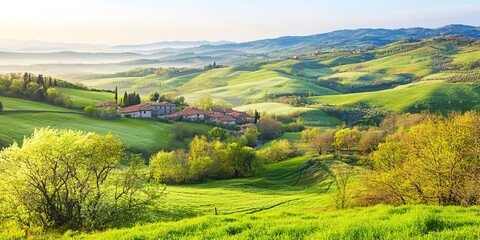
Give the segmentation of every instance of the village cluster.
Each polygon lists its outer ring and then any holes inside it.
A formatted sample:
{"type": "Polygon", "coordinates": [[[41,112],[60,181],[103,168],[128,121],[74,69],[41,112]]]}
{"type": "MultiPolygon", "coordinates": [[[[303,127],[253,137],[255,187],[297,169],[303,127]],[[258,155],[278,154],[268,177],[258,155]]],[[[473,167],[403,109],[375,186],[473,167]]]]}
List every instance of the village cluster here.
{"type": "Polygon", "coordinates": [[[177,107],[175,104],[167,102],[147,103],[143,103],[126,107],[121,107],[114,103],[108,102],[104,103],[100,103],[95,105],[96,108],[116,109],[117,115],[121,117],[140,118],[165,118],[174,121],[184,120],[194,122],[207,122],[237,125],[241,126],[243,128],[253,125],[254,117],[245,112],[233,110],[232,108],[224,108],[204,110],[197,109],[193,107],[188,106],[177,112],[177,107]]]}

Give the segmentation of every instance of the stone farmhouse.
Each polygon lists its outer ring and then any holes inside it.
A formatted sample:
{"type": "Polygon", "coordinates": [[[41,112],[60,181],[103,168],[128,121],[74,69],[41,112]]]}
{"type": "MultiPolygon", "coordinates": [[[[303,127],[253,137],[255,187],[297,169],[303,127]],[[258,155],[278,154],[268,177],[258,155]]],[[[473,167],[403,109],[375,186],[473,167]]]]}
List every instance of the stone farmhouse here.
{"type": "Polygon", "coordinates": [[[221,122],[224,124],[234,124],[241,125],[247,123],[253,122],[253,117],[247,113],[243,112],[236,111],[230,108],[217,109],[205,110],[201,110],[191,107],[185,107],[183,110],[167,116],[165,117],[171,120],[177,120],[181,119],[184,120],[198,122],[212,122],[216,123],[221,122]]]}

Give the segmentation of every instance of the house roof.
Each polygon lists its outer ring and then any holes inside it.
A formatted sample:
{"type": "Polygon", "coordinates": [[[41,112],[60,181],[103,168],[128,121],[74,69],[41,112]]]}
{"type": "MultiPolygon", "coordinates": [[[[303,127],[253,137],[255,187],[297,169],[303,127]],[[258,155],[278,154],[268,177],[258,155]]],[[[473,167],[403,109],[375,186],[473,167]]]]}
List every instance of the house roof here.
{"type": "Polygon", "coordinates": [[[188,116],[197,115],[203,114],[204,115],[208,114],[208,112],[201,110],[196,109],[191,107],[185,107],[184,109],[173,114],[166,116],[168,118],[176,118],[182,116],[188,116]]]}
{"type": "Polygon", "coordinates": [[[100,108],[117,108],[118,106],[117,104],[109,102],[105,102],[103,103],[99,103],[95,105],[95,107],[100,108]]]}
{"type": "Polygon", "coordinates": [[[118,111],[121,113],[128,113],[142,111],[151,111],[150,106],[152,105],[149,103],[142,103],[140,104],[134,105],[122,108],[118,111]]]}
{"type": "Polygon", "coordinates": [[[166,102],[159,102],[157,103],[153,103],[150,105],[155,106],[165,106],[176,107],[176,105],[172,103],[166,102]]]}
{"type": "Polygon", "coordinates": [[[231,116],[237,118],[252,118],[254,117],[249,114],[245,112],[234,111],[234,112],[228,114],[231,116]]]}
{"type": "Polygon", "coordinates": [[[235,121],[235,118],[231,117],[233,116],[224,115],[220,113],[216,112],[212,112],[214,113],[210,113],[206,115],[211,119],[220,121],[229,122],[235,121]]]}
{"type": "Polygon", "coordinates": [[[226,113],[231,113],[235,111],[231,108],[213,108],[215,109],[210,109],[211,112],[215,112],[226,113]]]}

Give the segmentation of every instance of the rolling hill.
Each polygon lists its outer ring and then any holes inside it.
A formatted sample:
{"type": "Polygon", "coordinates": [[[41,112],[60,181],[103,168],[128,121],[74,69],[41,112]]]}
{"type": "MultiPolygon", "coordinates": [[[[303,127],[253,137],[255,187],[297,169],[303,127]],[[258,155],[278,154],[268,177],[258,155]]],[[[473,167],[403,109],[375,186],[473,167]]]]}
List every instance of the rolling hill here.
{"type": "MultiPolygon", "coordinates": [[[[13,141],[22,142],[25,136],[30,136],[36,128],[49,127],[60,129],[70,129],[87,131],[102,134],[112,133],[117,136],[135,152],[142,152],[151,154],[165,148],[168,144],[172,124],[162,123],[157,121],[122,118],[109,120],[105,120],[90,118],[83,116],[81,112],[54,106],[48,104],[13,98],[4,97],[0,97],[0,100],[5,107],[4,111],[0,113],[0,146],[4,147],[10,145],[13,141]]],[[[199,132],[206,133],[211,127],[203,124],[185,123],[179,123],[187,125],[199,132]]]]}

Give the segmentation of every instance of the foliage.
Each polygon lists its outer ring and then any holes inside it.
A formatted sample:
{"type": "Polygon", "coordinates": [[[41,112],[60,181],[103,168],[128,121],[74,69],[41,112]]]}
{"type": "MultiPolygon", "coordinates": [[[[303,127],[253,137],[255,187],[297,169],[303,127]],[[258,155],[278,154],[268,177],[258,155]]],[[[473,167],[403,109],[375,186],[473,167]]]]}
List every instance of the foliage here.
{"type": "Polygon", "coordinates": [[[104,108],[96,108],[96,107],[92,105],[89,105],[84,108],[84,110],[85,114],[89,117],[93,118],[106,119],[110,119],[118,117],[117,110],[117,109],[112,107],[104,108]]]}
{"type": "Polygon", "coordinates": [[[46,101],[54,105],[64,106],[67,107],[71,107],[72,105],[72,101],[69,96],[63,93],[56,88],[48,88],[46,92],[46,101]]]}
{"type": "Polygon", "coordinates": [[[186,154],[183,150],[168,152],[160,152],[150,158],[150,169],[149,174],[150,178],[163,183],[183,183],[200,182],[207,179],[217,179],[234,178],[250,176],[256,173],[260,165],[255,153],[252,148],[244,146],[240,143],[236,142],[225,144],[216,139],[209,142],[205,136],[200,137],[195,136],[189,144],[189,150],[186,154]]]}
{"type": "Polygon", "coordinates": [[[203,96],[197,100],[192,104],[193,106],[199,109],[205,110],[216,109],[227,108],[231,107],[231,105],[227,103],[221,102],[214,102],[212,97],[208,95],[204,96],[203,96]]]}
{"type": "Polygon", "coordinates": [[[121,100],[121,105],[125,107],[140,104],[141,102],[140,96],[139,94],[134,92],[132,93],[127,93],[125,90],[124,96],[121,100]]]}
{"type": "Polygon", "coordinates": [[[260,136],[260,133],[257,128],[253,127],[248,127],[245,131],[245,132],[242,136],[243,139],[244,137],[246,141],[245,142],[246,146],[253,147],[257,146],[258,137],[260,136]]]}
{"type": "Polygon", "coordinates": [[[231,135],[227,131],[219,127],[215,127],[208,132],[208,137],[211,139],[215,139],[221,141],[223,141],[227,139],[231,135]]]}
{"type": "Polygon", "coordinates": [[[343,148],[347,148],[347,154],[349,154],[352,147],[356,145],[360,141],[361,135],[361,134],[357,129],[345,128],[340,130],[339,130],[335,133],[333,145],[334,145],[338,154],[343,148]]]}
{"type": "Polygon", "coordinates": [[[448,205],[461,205],[465,206],[476,205],[480,204],[480,197],[475,187],[479,185],[480,173],[480,166],[478,162],[480,155],[480,133],[478,127],[480,123],[480,116],[478,112],[468,112],[463,115],[455,114],[447,118],[434,117],[430,116],[426,121],[405,132],[400,132],[387,138],[386,142],[379,145],[378,151],[372,152],[371,159],[373,166],[373,171],[368,177],[367,203],[384,203],[405,204],[414,203],[448,205]]]}
{"type": "Polygon", "coordinates": [[[327,130],[322,132],[319,128],[312,128],[301,131],[301,135],[302,141],[307,143],[310,148],[320,155],[326,153],[331,150],[334,142],[335,131],[331,130],[327,130]]]}
{"type": "Polygon", "coordinates": [[[281,123],[278,121],[270,117],[266,116],[263,116],[257,123],[257,127],[260,133],[260,138],[264,140],[269,140],[274,139],[282,135],[283,131],[283,127],[281,123]]]}
{"type": "Polygon", "coordinates": [[[156,102],[157,101],[160,99],[160,94],[156,91],[154,91],[150,93],[149,96],[149,100],[152,101],[156,102]]]}
{"type": "Polygon", "coordinates": [[[258,151],[257,150],[258,155],[264,159],[266,163],[272,163],[287,159],[292,157],[295,156],[297,150],[295,146],[287,140],[285,139],[281,139],[283,140],[274,141],[271,146],[262,149],[258,151]]]}
{"type": "Polygon", "coordinates": [[[369,128],[367,131],[363,132],[359,143],[359,148],[362,152],[366,153],[370,153],[378,149],[378,145],[383,142],[384,142],[385,138],[385,134],[384,130],[382,130],[374,128],[369,128]]]}
{"type": "Polygon", "coordinates": [[[119,163],[124,157],[124,151],[123,144],[110,133],[105,136],[69,130],[53,130],[48,128],[36,130],[31,138],[25,139],[22,146],[15,143],[0,153],[1,165],[1,178],[3,202],[2,209],[4,216],[11,218],[26,226],[38,225],[44,228],[61,228],[84,230],[101,229],[114,224],[123,224],[115,221],[123,214],[129,214],[137,207],[142,207],[143,203],[137,196],[142,188],[140,171],[143,163],[138,157],[133,157],[129,168],[122,170],[118,169],[119,163]],[[115,171],[120,172],[118,177],[113,176],[115,171]]]}

